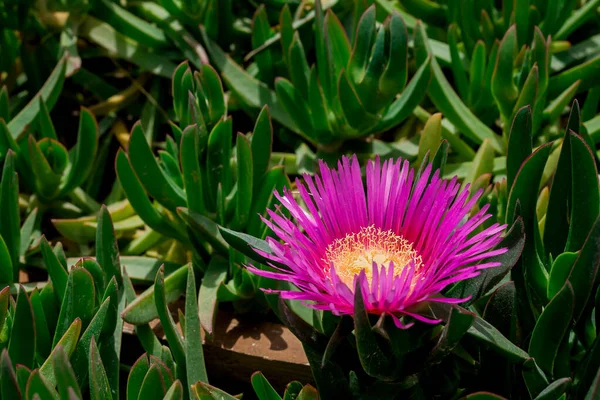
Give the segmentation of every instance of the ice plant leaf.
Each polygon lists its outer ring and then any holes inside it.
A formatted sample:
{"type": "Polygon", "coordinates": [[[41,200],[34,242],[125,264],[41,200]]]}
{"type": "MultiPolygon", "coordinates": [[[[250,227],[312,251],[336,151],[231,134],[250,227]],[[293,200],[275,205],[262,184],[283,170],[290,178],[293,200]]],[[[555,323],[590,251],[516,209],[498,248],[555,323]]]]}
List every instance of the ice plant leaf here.
{"type": "Polygon", "coordinates": [[[256,372],[252,375],[251,380],[252,386],[256,394],[260,399],[267,400],[281,400],[281,398],[265,377],[261,372],[256,372]]]}
{"type": "Polygon", "coordinates": [[[600,216],[595,221],[593,226],[582,248],[569,273],[568,280],[572,284],[574,295],[574,312],[573,319],[577,322],[582,314],[589,299],[592,294],[592,290],[596,287],[595,283],[598,275],[598,270],[600,266],[600,216]]]}
{"type": "Polygon", "coordinates": [[[560,378],[550,384],[535,397],[535,400],[545,400],[560,399],[563,394],[565,393],[572,383],[572,378],[560,378]]]}
{"type": "Polygon", "coordinates": [[[557,355],[558,349],[564,337],[568,332],[572,320],[574,301],[574,293],[571,285],[568,281],[559,292],[554,297],[546,307],[538,319],[533,331],[529,347],[529,354],[535,359],[537,363],[547,374],[551,376],[554,369],[554,362],[557,355]]]}
{"type": "Polygon", "coordinates": [[[93,337],[100,337],[101,332],[104,325],[110,304],[110,299],[106,299],[101,305],[88,326],[81,336],[74,354],[71,356],[71,362],[76,373],[79,384],[82,385],[85,381],[88,375],[88,363],[90,355],[90,344],[93,337]]]}
{"type": "MultiPolygon", "coordinates": [[[[157,273],[154,288],[155,292],[154,299],[156,309],[166,337],[178,366],[178,378],[182,379],[186,385],[186,360],[185,347],[183,339],[180,335],[172,316],[168,308],[165,286],[164,267],[161,267],[157,273]]],[[[186,282],[187,278],[188,267],[184,267],[186,274],[186,282]]],[[[149,372],[153,369],[151,368],[149,372]]],[[[143,385],[142,386],[143,393],[143,385]]]]}
{"type": "Polygon", "coordinates": [[[53,388],[51,384],[45,380],[40,371],[36,369],[32,371],[30,376],[27,382],[26,391],[26,398],[29,399],[36,399],[34,398],[53,400],[59,400],[59,396],[53,388]]]}
{"type": "Polygon", "coordinates": [[[19,184],[16,171],[17,161],[17,156],[13,151],[9,150],[4,163],[0,185],[0,207],[3,211],[0,215],[0,234],[5,244],[5,249],[10,257],[10,264],[2,266],[4,278],[10,278],[3,283],[11,283],[18,280],[19,272],[20,229],[19,194],[19,184]],[[4,272],[5,269],[11,271],[4,272]]]}
{"type": "Polygon", "coordinates": [[[546,253],[556,257],[563,252],[566,244],[569,232],[569,205],[571,201],[571,187],[572,173],[571,150],[571,136],[570,131],[579,132],[580,124],[580,114],[578,102],[576,100],[571,109],[566,130],[561,147],[561,150],[555,175],[552,182],[546,218],[543,242],[546,253]]]}
{"type": "Polygon", "coordinates": [[[122,284],[121,270],[119,256],[118,246],[116,241],[114,227],[108,209],[103,205],[98,220],[96,239],[97,262],[102,268],[106,275],[105,278],[108,282],[112,277],[116,277],[117,283],[122,284]]]}
{"type": "MultiPolygon", "coordinates": [[[[126,307],[122,314],[123,319],[127,322],[135,325],[140,324],[146,324],[158,317],[158,312],[155,303],[155,287],[151,286],[126,307]]],[[[166,294],[166,302],[170,303],[178,299],[185,291],[187,276],[187,267],[184,266],[167,276],[164,282],[164,290],[166,294]]]]}
{"type": "Polygon", "coordinates": [[[523,363],[523,369],[522,374],[529,393],[532,398],[536,397],[549,383],[545,373],[541,369],[536,362],[535,358],[530,358],[523,363]]]}
{"type": "Polygon", "coordinates": [[[202,279],[198,299],[201,299],[198,304],[199,310],[199,316],[202,326],[208,335],[212,335],[214,325],[216,320],[218,303],[218,292],[221,285],[226,280],[229,264],[226,259],[218,256],[213,256],[202,279]]]}
{"type": "Polygon", "coordinates": [[[191,390],[195,395],[195,398],[205,400],[203,399],[211,400],[209,399],[230,400],[238,400],[234,397],[221,390],[206,383],[200,382],[195,383],[197,384],[192,385],[191,390]]]}
{"type": "Polygon", "coordinates": [[[55,359],[60,356],[57,354],[62,351],[69,356],[73,353],[77,344],[81,330],[81,320],[77,317],[57,344],[52,352],[41,367],[40,372],[47,382],[55,386],[57,383],[57,377],[55,374],[55,359]]]}
{"type": "Polygon", "coordinates": [[[92,400],[112,400],[111,390],[104,366],[103,366],[97,346],[94,338],[91,339],[89,354],[90,354],[89,358],[90,396],[92,400]]]}
{"type": "MultiPolygon", "coordinates": [[[[147,324],[135,325],[135,333],[145,351],[150,354],[157,356],[159,356],[162,350],[162,345],[158,340],[151,327],[147,324]]],[[[124,268],[123,274],[124,290],[128,305],[134,302],[137,297],[132,282],[124,268]]]]}
{"type": "Polygon", "coordinates": [[[569,232],[566,245],[566,251],[578,251],[582,246],[596,218],[598,217],[600,208],[600,189],[594,191],[594,188],[598,188],[598,173],[593,155],[590,149],[582,137],[570,131],[572,173],[571,210],[569,232]]]}
{"type": "Polygon", "coordinates": [[[163,399],[164,400],[182,400],[183,398],[183,387],[181,383],[181,381],[177,380],[173,382],[173,383],[167,391],[163,399]]]}
{"type": "Polygon", "coordinates": [[[10,359],[8,353],[7,349],[3,349],[0,358],[0,394],[2,398],[11,399],[21,399],[21,390],[17,381],[17,377],[14,369],[10,359]]]}
{"type": "Polygon", "coordinates": [[[60,396],[64,398],[68,397],[69,390],[73,390],[80,400],[82,396],[74,371],[69,361],[70,355],[60,346],[55,349],[55,356],[53,359],[54,371],[60,396]]]}
{"type": "Polygon", "coordinates": [[[186,355],[186,360],[187,382],[208,382],[203,352],[203,345],[198,307],[199,307],[199,298],[196,291],[196,281],[192,264],[188,264],[188,268],[186,292],[185,318],[184,337],[185,337],[184,348],[186,355]]]}
{"type": "Polygon", "coordinates": [[[40,112],[39,104],[40,105],[39,99],[42,99],[49,110],[52,110],[57,101],[63,86],[65,80],[66,64],[66,57],[62,57],[59,61],[39,92],[32,99],[8,124],[8,127],[12,137],[17,139],[30,123],[31,124],[40,112]]]}
{"type": "Polygon", "coordinates": [[[508,141],[507,164],[507,185],[510,188],[523,162],[531,155],[532,149],[532,112],[530,106],[525,106],[517,111],[512,123],[508,141]]]}
{"type": "Polygon", "coordinates": [[[16,305],[13,322],[10,333],[8,347],[8,354],[13,365],[21,364],[28,367],[33,367],[35,351],[35,322],[31,303],[23,286],[20,284],[18,294],[16,300],[16,305]]]}

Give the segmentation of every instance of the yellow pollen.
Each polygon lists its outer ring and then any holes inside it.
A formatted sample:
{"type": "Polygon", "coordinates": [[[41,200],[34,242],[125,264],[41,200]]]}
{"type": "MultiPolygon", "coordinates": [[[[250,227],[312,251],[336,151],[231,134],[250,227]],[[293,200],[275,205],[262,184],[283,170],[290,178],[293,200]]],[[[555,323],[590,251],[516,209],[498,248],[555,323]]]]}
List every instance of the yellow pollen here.
{"type": "Polygon", "coordinates": [[[353,280],[363,269],[370,284],[372,277],[372,266],[374,261],[378,266],[389,267],[390,263],[394,263],[394,276],[400,275],[405,266],[413,260],[418,270],[422,265],[422,258],[409,241],[389,230],[382,230],[372,226],[362,228],[358,233],[347,234],[343,239],[338,239],[329,245],[324,259],[328,266],[332,265],[340,279],[354,290],[353,280]]]}

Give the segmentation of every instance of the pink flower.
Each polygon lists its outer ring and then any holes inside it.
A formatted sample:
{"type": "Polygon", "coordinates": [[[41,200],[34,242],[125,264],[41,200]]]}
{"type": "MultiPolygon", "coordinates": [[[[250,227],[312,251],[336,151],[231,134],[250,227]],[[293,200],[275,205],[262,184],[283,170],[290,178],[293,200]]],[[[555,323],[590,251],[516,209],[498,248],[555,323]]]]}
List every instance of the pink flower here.
{"type": "Polygon", "coordinates": [[[300,291],[277,291],[283,299],[301,300],[314,309],[329,310],[338,315],[353,314],[355,286],[360,285],[368,313],[391,315],[399,328],[406,328],[413,324],[406,324],[399,318],[406,315],[430,324],[441,322],[418,314],[415,310],[424,302],[460,303],[469,299],[444,298],[440,293],[450,284],[477,276],[482,269],[499,266],[498,262],[486,262],[487,258],[507,252],[506,248],[494,249],[501,241],[505,225],[494,224],[480,232],[473,234],[477,227],[490,217],[487,206],[468,219],[469,212],[482,194],[481,189],[469,199],[469,189],[461,191],[456,177],[449,181],[441,179],[437,170],[431,177],[432,166],[428,165],[418,179],[406,160],[370,161],[366,168],[366,186],[363,181],[358,161],[355,155],[351,160],[345,156],[335,170],[320,161],[320,176],[304,175],[305,184],[297,180],[299,194],[305,207],[301,206],[288,189],[275,195],[292,218],[269,209],[270,221],[264,221],[280,239],[266,238],[273,253],[258,252],[273,262],[274,271],[268,271],[249,266],[249,270],[260,276],[291,282],[300,291]],[[288,266],[283,269],[275,264],[288,266]]]}

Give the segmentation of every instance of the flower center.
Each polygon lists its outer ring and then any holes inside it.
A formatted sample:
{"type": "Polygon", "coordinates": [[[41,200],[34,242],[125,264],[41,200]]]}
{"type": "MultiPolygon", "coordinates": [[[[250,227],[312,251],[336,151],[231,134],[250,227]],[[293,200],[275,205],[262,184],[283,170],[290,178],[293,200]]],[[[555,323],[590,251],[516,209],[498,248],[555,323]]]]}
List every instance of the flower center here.
{"type": "Polygon", "coordinates": [[[394,266],[394,276],[399,275],[407,264],[413,261],[417,270],[423,265],[421,257],[409,241],[389,230],[382,230],[372,226],[362,228],[358,233],[347,234],[343,239],[338,239],[329,245],[327,249],[325,261],[328,265],[332,265],[340,279],[353,290],[354,277],[364,270],[370,284],[372,277],[372,263],[388,268],[391,262],[394,266]]]}

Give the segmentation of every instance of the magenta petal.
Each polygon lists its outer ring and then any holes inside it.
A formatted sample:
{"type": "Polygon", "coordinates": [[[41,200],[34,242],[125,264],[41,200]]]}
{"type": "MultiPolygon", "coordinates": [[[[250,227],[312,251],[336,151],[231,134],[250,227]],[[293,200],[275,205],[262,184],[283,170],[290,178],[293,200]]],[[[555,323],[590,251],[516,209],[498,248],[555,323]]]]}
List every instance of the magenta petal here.
{"type": "Polygon", "coordinates": [[[248,266],[248,270],[260,276],[291,282],[299,291],[266,290],[267,293],[279,293],[284,298],[305,302],[310,307],[321,310],[328,310],[337,315],[354,314],[354,286],[348,279],[348,275],[338,275],[336,268],[347,268],[347,265],[336,266],[328,260],[328,249],[331,244],[370,227],[407,241],[420,257],[405,265],[396,265],[392,262],[367,264],[353,279],[361,286],[366,309],[369,313],[390,315],[398,328],[407,329],[414,323],[403,323],[401,316],[409,316],[421,322],[433,324],[441,322],[408,310],[414,310],[416,305],[425,302],[461,303],[468,300],[441,297],[440,293],[450,284],[477,276],[483,268],[496,268],[500,263],[487,261],[491,257],[504,253],[507,249],[497,248],[506,225],[494,224],[476,233],[478,228],[491,217],[486,206],[469,218],[470,212],[481,196],[482,190],[470,196],[468,190],[461,191],[457,178],[447,181],[428,164],[418,178],[408,162],[402,159],[381,161],[378,157],[366,164],[366,177],[362,178],[357,156],[342,158],[334,170],[321,161],[319,165],[320,175],[304,175],[304,181],[297,180],[297,194],[286,189],[274,195],[281,204],[268,211],[269,220],[262,219],[276,237],[266,239],[272,253],[257,250],[258,254],[274,262],[269,271],[248,266]],[[288,266],[283,268],[274,265],[288,266]]]}

